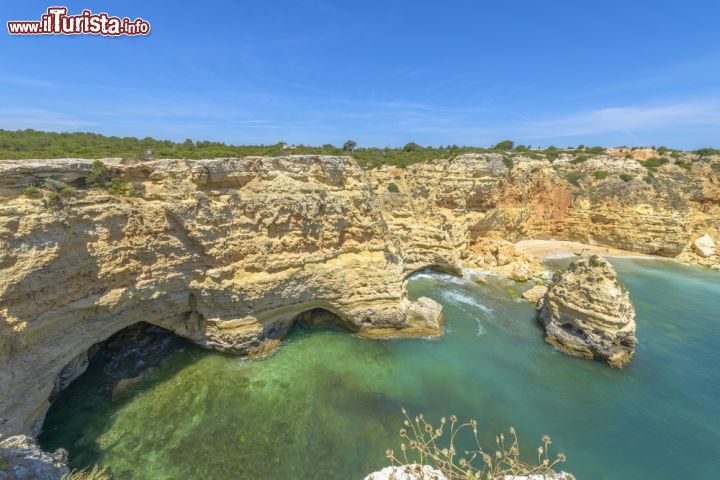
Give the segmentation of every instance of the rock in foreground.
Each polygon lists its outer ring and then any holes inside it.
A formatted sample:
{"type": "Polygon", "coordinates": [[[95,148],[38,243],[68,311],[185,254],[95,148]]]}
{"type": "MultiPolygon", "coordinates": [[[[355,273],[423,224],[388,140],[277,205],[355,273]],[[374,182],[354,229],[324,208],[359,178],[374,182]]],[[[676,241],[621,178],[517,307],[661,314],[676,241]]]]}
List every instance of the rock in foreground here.
{"type": "MultiPolygon", "coordinates": [[[[413,463],[413,465],[391,466],[370,474],[363,480],[446,480],[447,478],[442,472],[427,465],[422,466],[413,463]]],[[[575,480],[574,476],[565,472],[556,473],[523,475],[505,475],[504,480],[575,480]]]]}
{"type": "Polygon", "coordinates": [[[53,453],[49,453],[42,451],[31,437],[20,435],[18,436],[10,437],[0,441],[0,480],[59,480],[70,473],[67,464],[67,451],[60,449],[53,453]]]}
{"type": "Polygon", "coordinates": [[[566,354],[607,362],[611,367],[621,368],[633,357],[637,343],[636,333],[635,312],[627,291],[617,278],[617,274],[611,264],[600,256],[584,256],[572,263],[567,271],[555,276],[542,302],[537,320],[545,327],[545,340],[559,350],[566,354]]]}
{"type": "Polygon", "coordinates": [[[423,466],[414,464],[416,465],[391,466],[370,474],[363,480],[446,480],[446,476],[438,470],[426,465],[423,466]]]}

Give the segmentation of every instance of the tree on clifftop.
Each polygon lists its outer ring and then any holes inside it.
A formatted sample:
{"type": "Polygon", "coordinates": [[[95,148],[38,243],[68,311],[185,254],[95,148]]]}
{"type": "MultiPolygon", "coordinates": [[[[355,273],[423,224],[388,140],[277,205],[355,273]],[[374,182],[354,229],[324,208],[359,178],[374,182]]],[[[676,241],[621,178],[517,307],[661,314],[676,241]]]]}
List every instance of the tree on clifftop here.
{"type": "Polygon", "coordinates": [[[493,148],[496,150],[503,150],[507,151],[508,150],[512,150],[514,147],[514,142],[510,140],[505,140],[496,144],[493,148]]]}
{"type": "Polygon", "coordinates": [[[352,140],[349,140],[343,144],[343,150],[349,151],[353,151],[356,149],[357,145],[357,143],[356,142],[352,140]]]}

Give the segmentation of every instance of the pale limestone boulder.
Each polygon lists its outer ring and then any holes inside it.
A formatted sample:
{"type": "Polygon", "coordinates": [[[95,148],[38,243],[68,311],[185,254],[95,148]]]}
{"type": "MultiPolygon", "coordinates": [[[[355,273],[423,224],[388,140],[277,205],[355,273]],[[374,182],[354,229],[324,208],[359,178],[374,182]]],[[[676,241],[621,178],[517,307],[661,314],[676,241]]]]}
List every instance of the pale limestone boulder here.
{"type": "Polygon", "coordinates": [[[426,328],[432,330],[440,331],[443,324],[442,306],[432,299],[425,297],[420,297],[414,302],[409,302],[407,308],[407,312],[405,316],[408,326],[413,327],[426,328]]]}
{"type": "Polygon", "coordinates": [[[364,480],[448,480],[442,472],[427,465],[415,465],[393,466],[387,467],[366,476],[364,480]]]}
{"type": "Polygon", "coordinates": [[[712,238],[708,234],[704,234],[704,235],[696,239],[693,243],[693,248],[696,253],[701,256],[706,258],[712,256],[715,252],[716,245],[712,238]]]}
{"type": "Polygon", "coordinates": [[[584,255],[569,266],[567,271],[554,277],[543,300],[537,319],[545,328],[545,340],[563,353],[575,356],[602,361],[618,369],[631,360],[637,346],[635,312],[627,291],[617,278],[617,274],[611,264],[603,258],[596,255],[584,255]]]}
{"type": "MultiPolygon", "coordinates": [[[[367,476],[363,480],[447,480],[447,478],[441,471],[437,470],[430,466],[413,464],[414,465],[394,466],[384,468],[367,476]]],[[[506,475],[503,480],[575,480],[574,476],[565,472],[561,472],[557,473],[553,472],[545,475],[538,474],[528,475],[506,475]]]]}
{"type": "Polygon", "coordinates": [[[527,290],[522,293],[522,297],[528,301],[532,303],[537,305],[540,301],[546,294],[548,289],[546,286],[541,285],[537,285],[527,290]]]}

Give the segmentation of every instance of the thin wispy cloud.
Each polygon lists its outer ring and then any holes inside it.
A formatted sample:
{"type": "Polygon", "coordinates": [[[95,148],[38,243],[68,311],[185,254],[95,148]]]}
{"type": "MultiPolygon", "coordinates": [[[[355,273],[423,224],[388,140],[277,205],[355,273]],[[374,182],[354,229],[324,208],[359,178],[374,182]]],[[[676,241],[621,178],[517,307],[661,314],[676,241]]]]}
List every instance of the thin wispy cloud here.
{"type": "Polygon", "coordinates": [[[15,86],[28,87],[51,87],[55,85],[54,83],[46,80],[42,79],[33,78],[2,73],[0,76],[0,84],[11,85],[15,86]]]}
{"type": "Polygon", "coordinates": [[[50,110],[38,108],[4,108],[0,110],[0,128],[12,130],[25,129],[48,130],[60,130],[67,131],[95,125],[94,122],[58,112],[50,110]]]}
{"type": "Polygon", "coordinates": [[[540,139],[570,136],[595,135],[616,132],[626,132],[635,133],[650,129],[675,128],[685,126],[720,126],[720,98],[706,99],[646,106],[628,106],[604,108],[562,116],[557,118],[523,123],[517,126],[518,135],[532,139],[540,139]]]}

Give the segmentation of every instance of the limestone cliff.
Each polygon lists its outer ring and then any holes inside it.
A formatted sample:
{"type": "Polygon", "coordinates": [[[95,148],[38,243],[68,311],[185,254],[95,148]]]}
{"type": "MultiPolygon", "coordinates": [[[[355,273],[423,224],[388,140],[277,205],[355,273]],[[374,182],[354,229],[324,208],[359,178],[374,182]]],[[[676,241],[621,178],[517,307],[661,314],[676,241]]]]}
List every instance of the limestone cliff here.
{"type": "Polygon", "coordinates": [[[635,312],[626,289],[618,280],[615,270],[608,261],[596,255],[585,255],[572,263],[566,272],[556,274],[541,302],[538,320],[545,328],[546,341],[561,351],[570,355],[603,361],[614,367],[621,367],[631,360],[637,346],[635,312]]]}
{"type": "Polygon", "coordinates": [[[720,181],[715,159],[695,161],[689,170],[672,163],[658,168],[650,182],[642,179],[650,172],[636,160],[599,155],[579,163],[564,155],[552,162],[523,155],[475,154],[417,164],[404,169],[387,167],[365,172],[351,158],[311,156],[201,160],[162,160],[134,163],[106,160],[116,178],[130,188],[99,189],[83,187],[92,165],[90,160],[0,161],[0,364],[0,432],[27,433],[40,425],[49,397],[76,378],[87,365],[87,349],[125,327],[143,321],[161,326],[206,347],[241,354],[259,355],[273,350],[299,316],[321,308],[349,330],[372,337],[438,335],[443,327],[440,306],[428,299],[407,300],[404,281],[410,272],[429,266],[457,273],[466,267],[495,269],[521,280],[536,274],[541,267],[538,261],[514,249],[513,241],[529,238],[550,238],[602,243],[632,250],[684,258],[712,266],[720,263],[717,250],[703,258],[692,243],[704,235],[717,241],[720,228],[720,181]],[[608,172],[607,179],[592,176],[598,168],[608,172]]]}
{"type": "Polygon", "coordinates": [[[716,249],[710,257],[703,257],[693,245],[694,240],[705,235],[718,240],[720,230],[720,158],[711,158],[679,160],[648,168],[635,159],[601,155],[588,158],[563,155],[553,162],[524,155],[469,154],[448,160],[437,160],[413,165],[404,169],[386,167],[370,172],[376,182],[379,201],[390,228],[402,240],[409,262],[473,262],[473,246],[491,237],[513,242],[525,239],[553,239],[605,245],[641,253],[680,258],[707,266],[720,265],[720,255],[716,249]],[[390,182],[398,187],[398,193],[388,191],[390,182]]]}
{"type": "Polygon", "coordinates": [[[369,336],[435,335],[441,332],[442,316],[439,305],[431,300],[408,301],[404,286],[406,268],[397,242],[390,236],[365,173],[351,159],[313,156],[190,161],[172,160],[113,167],[139,193],[134,197],[111,195],[101,189],[88,189],[66,195],[60,205],[48,203],[48,198],[27,198],[19,193],[29,183],[48,178],[71,185],[89,173],[90,161],[8,162],[0,166],[3,200],[0,204],[0,358],[0,413],[6,432],[30,432],[40,424],[49,396],[84,370],[87,348],[139,320],[159,325],[206,347],[241,354],[260,354],[273,350],[300,313],[319,308],[333,313],[346,328],[369,336]]]}

